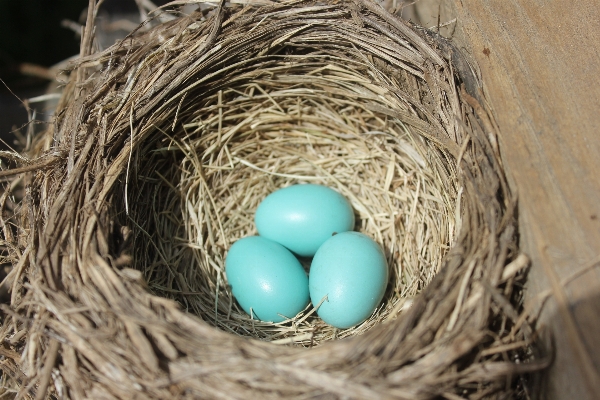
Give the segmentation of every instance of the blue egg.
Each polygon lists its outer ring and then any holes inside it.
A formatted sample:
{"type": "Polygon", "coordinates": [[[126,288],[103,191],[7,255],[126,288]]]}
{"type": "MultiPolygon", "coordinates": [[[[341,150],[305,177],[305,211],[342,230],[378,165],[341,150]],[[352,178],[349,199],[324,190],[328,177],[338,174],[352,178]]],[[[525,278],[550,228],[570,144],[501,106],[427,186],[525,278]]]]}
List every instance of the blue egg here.
{"type": "Polygon", "coordinates": [[[255,218],[256,227],[261,236],[276,241],[300,256],[308,257],[313,256],[321,245],[335,233],[345,232],[354,229],[354,214],[351,206],[347,199],[337,192],[325,186],[310,184],[292,186],[275,191],[263,200],[256,211],[255,218]]]}
{"type": "Polygon", "coordinates": [[[225,261],[227,279],[235,298],[244,310],[255,318],[263,321],[280,322],[288,318],[292,318],[305,308],[309,301],[308,278],[301,264],[291,252],[281,245],[268,239],[257,236],[243,238],[235,242],[230,248],[225,261]]]}
{"type": "Polygon", "coordinates": [[[385,254],[379,245],[366,235],[356,232],[344,232],[333,236],[322,245],[315,255],[311,265],[309,280],[309,289],[312,304],[316,307],[326,295],[328,298],[317,308],[317,314],[327,323],[341,329],[349,328],[362,322],[370,316],[382,300],[388,281],[388,269],[385,254]]]}

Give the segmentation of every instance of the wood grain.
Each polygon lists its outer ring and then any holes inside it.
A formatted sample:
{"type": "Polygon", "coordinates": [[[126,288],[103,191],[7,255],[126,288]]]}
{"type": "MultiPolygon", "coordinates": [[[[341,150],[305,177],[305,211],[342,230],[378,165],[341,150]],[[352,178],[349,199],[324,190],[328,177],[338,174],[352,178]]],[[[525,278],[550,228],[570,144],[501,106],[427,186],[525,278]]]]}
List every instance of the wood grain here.
{"type": "Polygon", "coordinates": [[[421,15],[431,15],[436,9],[447,10],[449,5],[454,7],[454,16],[443,13],[441,23],[458,16],[458,27],[454,39],[469,55],[484,81],[482,90],[492,109],[499,131],[500,148],[511,185],[519,194],[521,248],[531,257],[532,263],[526,295],[529,305],[540,303],[540,295],[551,289],[552,297],[543,307],[539,325],[549,327],[548,346],[554,345],[556,361],[543,379],[544,398],[559,399],[600,399],[600,350],[597,346],[597,333],[600,329],[600,207],[600,92],[600,8],[597,1],[587,0],[576,2],[516,0],[511,1],[449,0],[423,3],[421,15]],[[566,283],[575,273],[580,276],[566,283]]]}

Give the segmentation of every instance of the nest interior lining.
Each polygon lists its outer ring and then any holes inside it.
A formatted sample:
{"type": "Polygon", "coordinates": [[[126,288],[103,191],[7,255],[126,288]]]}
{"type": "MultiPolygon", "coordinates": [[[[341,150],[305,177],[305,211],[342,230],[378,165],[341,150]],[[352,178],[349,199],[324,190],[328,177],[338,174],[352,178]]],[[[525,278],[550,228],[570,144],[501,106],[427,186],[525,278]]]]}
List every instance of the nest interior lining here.
{"type": "MultiPolygon", "coordinates": [[[[518,392],[514,374],[536,370],[545,364],[530,362],[531,329],[526,319],[518,319],[520,267],[503,277],[504,266],[518,256],[514,197],[506,184],[493,135],[494,127],[474,94],[461,91],[448,57],[437,50],[450,45],[429,35],[422,35],[369,0],[349,3],[288,1],[259,5],[220,5],[211,12],[201,11],[137,33],[104,52],[83,57],[75,66],[52,127],[37,141],[33,160],[11,186],[27,183],[27,194],[10,218],[2,215],[4,226],[14,226],[17,235],[4,232],[4,259],[15,266],[6,280],[11,288],[11,302],[0,331],[7,347],[1,369],[23,391],[77,398],[106,398],[249,397],[273,398],[356,397],[364,399],[512,395],[518,392]],[[254,232],[250,216],[261,195],[309,176],[348,195],[359,215],[359,228],[381,240],[396,274],[380,311],[343,340],[310,318],[270,328],[247,320],[231,303],[220,269],[229,240],[254,232]],[[310,349],[276,345],[242,336],[310,345],[301,329],[320,345],[310,349]],[[404,296],[412,296],[431,280],[402,312],[404,296]]],[[[91,31],[84,35],[83,50],[91,48],[91,31]]]]}
{"type": "Polygon", "coordinates": [[[432,166],[443,166],[439,150],[411,132],[412,127],[401,120],[371,110],[406,108],[406,100],[379,88],[377,81],[366,82],[363,76],[380,72],[370,65],[353,61],[354,69],[325,54],[300,57],[292,55],[254,63],[252,67],[218,82],[220,89],[211,95],[190,93],[180,107],[175,129],[165,133],[152,152],[173,153],[177,162],[165,164],[168,169],[145,176],[143,170],[154,171],[151,160],[158,163],[159,156],[137,156],[139,179],[159,182],[166,176],[178,176],[174,183],[166,182],[161,192],[153,185],[140,190],[133,184],[130,189],[131,216],[141,230],[133,236],[148,240],[142,232],[150,232],[152,251],[141,245],[134,264],[143,271],[151,289],[158,295],[175,299],[188,310],[226,331],[267,340],[294,341],[313,346],[333,337],[342,338],[363,332],[379,322],[396,317],[400,306],[420,292],[438,271],[454,233],[456,179],[443,168],[434,172],[432,166]],[[286,324],[271,324],[253,320],[236,306],[224,276],[224,261],[227,250],[236,239],[257,234],[253,221],[254,211],[266,195],[279,188],[304,181],[332,186],[350,200],[357,214],[357,229],[373,237],[385,249],[392,274],[385,302],[367,322],[339,333],[316,318],[311,307],[286,324]],[[152,206],[142,199],[153,199],[152,206]]]}

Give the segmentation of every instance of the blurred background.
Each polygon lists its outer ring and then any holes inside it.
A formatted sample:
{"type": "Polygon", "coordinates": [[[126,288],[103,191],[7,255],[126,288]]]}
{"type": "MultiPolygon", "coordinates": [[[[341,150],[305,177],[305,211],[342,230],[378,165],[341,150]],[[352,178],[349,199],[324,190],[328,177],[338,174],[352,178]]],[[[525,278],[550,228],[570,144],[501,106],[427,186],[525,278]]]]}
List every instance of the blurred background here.
{"type": "MultiPolygon", "coordinates": [[[[44,93],[50,81],[43,76],[47,68],[79,52],[79,39],[75,32],[61,26],[61,21],[66,19],[78,22],[87,4],[87,0],[26,0],[22,1],[0,0],[0,80],[0,138],[12,145],[10,132],[24,125],[28,119],[27,111],[19,99],[34,97],[44,93]]],[[[2,147],[7,147],[4,142],[2,147]]]]}
{"type": "MultiPolygon", "coordinates": [[[[81,26],[85,23],[88,0],[0,0],[0,149],[6,149],[15,145],[15,134],[26,132],[29,117],[27,109],[22,101],[55,92],[61,83],[54,80],[58,71],[66,66],[65,60],[76,56],[79,52],[80,34],[81,26]]],[[[136,27],[140,20],[140,13],[135,0],[104,0],[98,18],[98,46],[107,47],[136,27]]],[[[39,126],[42,122],[50,120],[57,98],[57,94],[45,96],[51,100],[34,102],[29,105],[31,115],[35,110],[35,125],[39,126]]],[[[167,1],[152,1],[159,6],[167,1]]]]}

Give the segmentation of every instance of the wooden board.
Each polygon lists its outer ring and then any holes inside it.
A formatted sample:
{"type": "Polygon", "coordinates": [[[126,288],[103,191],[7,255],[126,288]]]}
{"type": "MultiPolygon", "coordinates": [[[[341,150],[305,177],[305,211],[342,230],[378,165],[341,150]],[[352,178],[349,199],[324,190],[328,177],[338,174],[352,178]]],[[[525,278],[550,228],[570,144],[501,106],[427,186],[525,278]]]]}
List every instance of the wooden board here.
{"type": "Polygon", "coordinates": [[[423,0],[415,3],[416,11],[410,11],[426,26],[435,26],[440,21],[441,25],[458,17],[453,40],[466,52],[483,80],[483,92],[490,104],[500,132],[499,141],[503,158],[512,188],[518,191],[521,245],[532,261],[526,293],[527,306],[535,308],[543,304],[539,326],[546,326],[551,334],[544,337],[545,344],[555,350],[555,362],[542,379],[543,399],[600,399],[600,235],[600,3],[596,0],[583,0],[575,2],[533,0],[423,0]]]}

